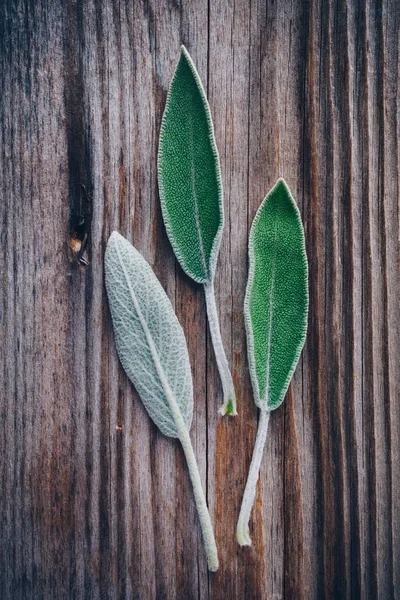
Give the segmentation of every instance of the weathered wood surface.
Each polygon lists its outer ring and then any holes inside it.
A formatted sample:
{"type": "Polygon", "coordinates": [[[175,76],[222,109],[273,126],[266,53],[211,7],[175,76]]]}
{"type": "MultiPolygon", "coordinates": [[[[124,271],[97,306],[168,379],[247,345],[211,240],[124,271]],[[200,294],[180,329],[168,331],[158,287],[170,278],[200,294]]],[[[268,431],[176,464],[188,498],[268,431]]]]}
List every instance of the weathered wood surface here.
{"type": "Polygon", "coordinates": [[[0,596],[3,600],[80,598],[243,599],[400,598],[400,416],[399,137],[400,133],[399,68],[400,3],[396,0],[379,1],[199,0],[189,2],[102,0],[4,0],[0,4],[1,81],[0,112],[1,371],[0,440],[0,596]],[[280,174],[286,178],[297,198],[305,224],[310,265],[310,318],[306,346],[284,405],[273,414],[252,523],[253,547],[240,549],[235,540],[235,527],[255,436],[257,419],[248,376],[242,307],[247,273],[246,248],[250,223],[262,198],[280,174]],[[238,393],[239,417],[219,419],[221,391],[207,330],[203,294],[177,267],[163,227],[157,191],[156,160],[159,127],[167,91],[182,41],[189,48],[208,92],[221,158],[225,195],[226,223],[216,282],[222,330],[238,393]],[[196,393],[192,437],[215,526],[221,566],[217,575],[208,574],[189,480],[180,446],[158,433],[123,373],[116,356],[105,292],[102,262],[107,236],[115,228],[134,242],[156,271],[174,304],[188,339],[196,393]],[[73,261],[68,249],[71,231],[88,235],[87,268],[73,261]]]}

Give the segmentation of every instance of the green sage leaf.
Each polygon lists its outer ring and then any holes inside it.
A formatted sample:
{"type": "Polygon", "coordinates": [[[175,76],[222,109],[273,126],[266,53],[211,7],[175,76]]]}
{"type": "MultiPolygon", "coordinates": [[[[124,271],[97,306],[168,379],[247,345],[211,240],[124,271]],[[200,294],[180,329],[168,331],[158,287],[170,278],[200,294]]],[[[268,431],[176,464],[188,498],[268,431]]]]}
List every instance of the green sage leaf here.
{"type": "Polygon", "coordinates": [[[308,307],[308,270],[303,227],[298,209],[284,180],[280,179],[261,204],[252,225],[249,241],[249,255],[250,267],[245,302],[245,317],[249,363],[255,402],[261,408],[276,409],[283,400],[303,347],[306,335],[308,307]]]}
{"type": "Polygon", "coordinates": [[[204,285],[211,336],[223,388],[224,400],[221,412],[236,415],[236,398],[232,379],[222,342],[215,301],[213,280],[219,251],[224,220],[221,176],[218,153],[215,140],[210,110],[202,84],[193,62],[186,48],[181,46],[181,55],[168,94],[161,127],[158,160],[158,178],[162,212],[168,236],[176,256],[186,274],[194,280],[204,285]]]}
{"type": "Polygon", "coordinates": [[[240,545],[250,545],[249,520],[256,493],[256,489],[269,422],[270,412],[282,403],[305,341],[308,309],[308,270],[303,227],[297,206],[284,180],[280,179],[261,204],[252,225],[249,240],[249,274],[245,300],[245,318],[249,364],[255,403],[261,409],[254,449],[237,525],[237,540],[240,545]]]}
{"type": "Polygon", "coordinates": [[[220,244],[224,218],[223,213],[222,187],[219,161],[209,106],[201,81],[190,56],[183,45],[180,58],[169,90],[161,127],[158,162],[159,187],[162,211],[168,236],[177,258],[185,272],[194,280],[201,283],[210,282],[213,278],[220,244]]]}

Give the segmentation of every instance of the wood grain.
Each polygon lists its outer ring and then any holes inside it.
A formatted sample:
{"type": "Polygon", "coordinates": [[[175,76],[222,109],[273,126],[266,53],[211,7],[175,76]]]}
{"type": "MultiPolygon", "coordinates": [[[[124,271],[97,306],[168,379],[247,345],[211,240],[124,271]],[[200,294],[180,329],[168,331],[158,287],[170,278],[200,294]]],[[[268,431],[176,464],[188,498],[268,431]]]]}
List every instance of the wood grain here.
{"type": "Polygon", "coordinates": [[[191,599],[400,599],[400,272],[399,268],[400,114],[400,3],[396,0],[265,0],[191,1],[153,0],[4,0],[0,5],[0,276],[0,596],[3,600],[84,598],[191,599]],[[235,540],[235,529],[258,422],[248,375],[242,305],[247,275],[248,228],[260,203],[279,175],[286,178],[299,204],[304,221],[310,267],[310,315],[307,342],[284,405],[273,414],[251,524],[253,547],[240,549],[235,540]],[[161,117],[181,42],[190,50],[208,93],[222,165],[226,223],[215,284],[222,331],[237,390],[239,416],[235,419],[217,417],[222,393],[206,323],[203,291],[185,276],[175,260],[162,223],[157,187],[156,157],[161,117]],[[181,448],[156,430],[117,361],[103,279],[103,256],[107,238],[114,228],[129,238],[150,262],[172,301],[187,336],[195,387],[195,411],[191,434],[215,527],[221,567],[215,575],[208,574],[190,484],[181,448]],[[70,244],[85,243],[81,253],[74,252],[70,244]]]}

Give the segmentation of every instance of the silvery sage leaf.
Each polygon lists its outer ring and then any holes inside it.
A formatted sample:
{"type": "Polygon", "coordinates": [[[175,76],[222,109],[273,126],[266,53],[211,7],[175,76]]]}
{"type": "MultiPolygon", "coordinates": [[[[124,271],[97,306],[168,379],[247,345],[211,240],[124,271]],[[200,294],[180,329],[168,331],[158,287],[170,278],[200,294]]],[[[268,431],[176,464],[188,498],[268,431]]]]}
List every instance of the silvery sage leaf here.
{"type": "Polygon", "coordinates": [[[237,527],[237,538],[240,545],[250,545],[249,526],[250,513],[254,502],[258,477],[268,426],[270,412],[282,403],[295,369],[305,341],[308,310],[308,270],[303,227],[298,209],[287,185],[283,179],[279,179],[262,203],[252,224],[249,240],[249,258],[250,266],[245,301],[245,318],[249,365],[255,402],[261,411],[254,451],[237,527]]]}
{"type": "Polygon", "coordinates": [[[161,127],[158,161],[159,188],[162,212],[168,236],[176,256],[184,271],[194,280],[204,285],[211,336],[224,393],[224,401],[220,412],[236,415],[236,398],[232,379],[222,342],[214,294],[214,277],[224,222],[222,184],[218,153],[215,140],[210,110],[202,84],[193,62],[186,48],[181,46],[181,55],[168,94],[161,127]]]}
{"type": "Polygon", "coordinates": [[[189,434],[193,409],[193,387],[187,346],[183,331],[166,294],[149,265],[135,248],[117,232],[113,232],[109,239],[105,255],[105,278],[118,354],[123,367],[136,389],[153,421],[165,435],[179,439],[185,453],[192,483],[206,550],[209,569],[216,572],[218,565],[218,556],[213,531],[189,434]]]}

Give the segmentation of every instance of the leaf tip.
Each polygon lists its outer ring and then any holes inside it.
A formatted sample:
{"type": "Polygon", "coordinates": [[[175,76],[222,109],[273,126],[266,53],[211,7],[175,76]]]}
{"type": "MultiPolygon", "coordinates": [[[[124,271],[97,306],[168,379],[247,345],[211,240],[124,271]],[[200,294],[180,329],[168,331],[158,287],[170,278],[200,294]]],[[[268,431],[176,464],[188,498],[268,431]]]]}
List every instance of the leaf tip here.
{"type": "Polygon", "coordinates": [[[185,45],[183,43],[180,47],[181,55],[181,59],[183,58],[184,60],[190,64],[192,61],[191,62],[191,57],[185,45]]]}
{"type": "MultiPolygon", "coordinates": [[[[184,61],[188,67],[192,74],[195,80],[198,87],[202,89],[202,85],[198,74],[196,66],[188,50],[185,45],[182,44],[180,48],[181,51],[180,60],[179,62],[184,61]]],[[[204,92],[203,90],[203,94],[205,94],[204,92]]]]}
{"type": "Polygon", "coordinates": [[[114,230],[111,234],[109,238],[108,242],[114,242],[118,240],[120,238],[122,238],[118,231],[114,230]]]}
{"type": "Polygon", "coordinates": [[[274,186],[273,190],[278,190],[276,189],[282,188],[286,191],[290,193],[289,187],[286,181],[283,177],[279,177],[276,182],[275,186],[274,186]]]}

